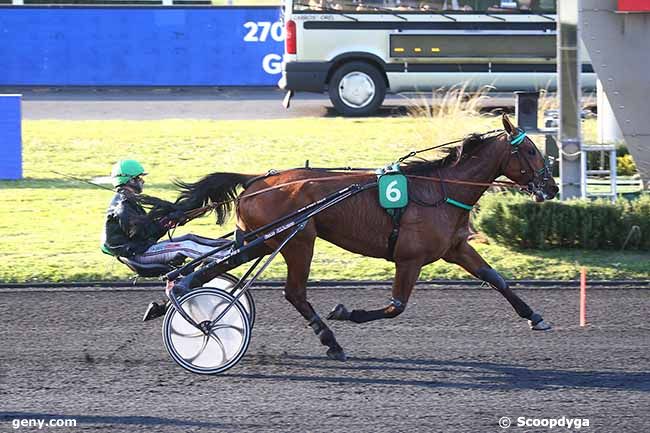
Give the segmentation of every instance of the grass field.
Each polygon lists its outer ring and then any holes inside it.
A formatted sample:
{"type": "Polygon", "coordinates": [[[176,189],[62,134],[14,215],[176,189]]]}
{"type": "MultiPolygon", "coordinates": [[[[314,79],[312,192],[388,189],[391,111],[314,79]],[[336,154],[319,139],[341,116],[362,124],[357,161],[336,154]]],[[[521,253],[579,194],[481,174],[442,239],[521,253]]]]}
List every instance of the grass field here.
{"type": "MultiPolygon", "coordinates": [[[[193,181],[213,171],[238,171],[261,174],[271,168],[280,169],[301,166],[309,159],[312,166],[349,166],[380,167],[411,150],[455,139],[469,132],[484,131],[500,127],[499,119],[456,114],[452,117],[344,119],[338,118],[255,121],[166,120],[162,121],[24,121],[24,181],[0,182],[0,245],[4,263],[0,268],[0,282],[56,281],[126,279],[132,273],[114,259],[101,253],[99,247],[105,209],[112,196],[111,192],[65,178],[53,172],[66,173],[88,179],[107,175],[113,163],[120,158],[135,158],[143,162],[149,174],[145,192],[171,199],[176,195],[170,185],[171,178],[193,181]]],[[[567,251],[509,251],[497,245],[477,243],[477,248],[494,266],[510,278],[576,278],[580,265],[588,265],[592,278],[642,278],[648,276],[650,254],[567,251]]],[[[354,256],[323,242],[318,243],[311,279],[391,279],[393,265],[385,261],[354,256]]],[[[213,217],[206,217],[178,230],[177,235],[188,231],[215,237],[233,228],[232,220],[226,227],[215,227],[213,217]]],[[[461,278],[467,275],[457,267],[440,262],[425,268],[421,278],[461,278]]],[[[284,263],[279,259],[264,275],[269,279],[281,279],[284,275],[284,263]]],[[[593,134],[595,120],[586,123],[587,134],[593,134]]]]}

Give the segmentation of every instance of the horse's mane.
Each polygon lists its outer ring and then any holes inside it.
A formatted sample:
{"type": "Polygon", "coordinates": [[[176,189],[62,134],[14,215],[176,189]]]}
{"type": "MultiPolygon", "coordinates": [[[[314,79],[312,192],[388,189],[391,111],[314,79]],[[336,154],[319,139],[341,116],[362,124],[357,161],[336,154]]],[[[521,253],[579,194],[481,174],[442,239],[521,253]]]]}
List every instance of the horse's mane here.
{"type": "Polygon", "coordinates": [[[486,141],[494,136],[490,134],[484,134],[472,133],[464,138],[462,142],[459,146],[444,149],[445,156],[435,160],[419,160],[405,163],[400,167],[403,173],[413,175],[428,175],[434,170],[450,167],[452,167],[459,163],[463,155],[472,153],[486,141]]]}

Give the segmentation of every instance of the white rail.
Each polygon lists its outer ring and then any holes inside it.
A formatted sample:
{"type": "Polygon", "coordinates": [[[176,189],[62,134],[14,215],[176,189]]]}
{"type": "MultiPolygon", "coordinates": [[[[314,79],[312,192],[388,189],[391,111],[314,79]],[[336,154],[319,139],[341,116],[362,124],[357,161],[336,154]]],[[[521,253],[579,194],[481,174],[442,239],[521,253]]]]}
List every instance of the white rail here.
{"type": "Polygon", "coordinates": [[[610,197],[612,202],[616,202],[617,192],[617,168],[616,149],[615,145],[583,145],[581,151],[581,162],[582,166],[581,173],[581,197],[585,198],[594,196],[599,197],[610,197]],[[587,179],[589,174],[602,174],[609,173],[610,192],[594,193],[588,192],[588,183],[587,179]],[[609,152],[609,158],[610,166],[609,170],[587,170],[588,152],[609,152]]]}

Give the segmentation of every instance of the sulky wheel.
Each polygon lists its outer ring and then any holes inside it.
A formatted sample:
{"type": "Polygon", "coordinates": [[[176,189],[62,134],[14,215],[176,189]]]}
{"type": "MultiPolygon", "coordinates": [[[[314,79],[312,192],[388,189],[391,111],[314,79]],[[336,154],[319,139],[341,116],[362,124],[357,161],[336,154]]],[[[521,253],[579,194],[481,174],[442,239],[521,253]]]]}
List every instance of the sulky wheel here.
{"type": "MultiPolygon", "coordinates": [[[[242,290],[239,289],[233,293],[231,289],[238,283],[239,279],[227,273],[225,273],[205,283],[203,287],[212,287],[224,290],[234,296],[235,296],[242,290]]],[[[256,309],[252,293],[248,289],[238,300],[242,305],[249,315],[249,319],[251,324],[251,328],[254,326],[256,314],[256,309]]]]}
{"type": "Polygon", "coordinates": [[[179,301],[185,312],[198,324],[203,325],[207,328],[209,323],[217,318],[227,308],[231,306],[222,318],[211,329],[207,334],[186,321],[173,307],[168,310],[164,320],[162,330],[164,343],[172,359],[186,370],[199,374],[218,374],[236,365],[246,352],[250,343],[251,335],[251,328],[248,314],[239,301],[234,301],[234,297],[224,290],[213,288],[199,288],[183,296],[179,301]]]}

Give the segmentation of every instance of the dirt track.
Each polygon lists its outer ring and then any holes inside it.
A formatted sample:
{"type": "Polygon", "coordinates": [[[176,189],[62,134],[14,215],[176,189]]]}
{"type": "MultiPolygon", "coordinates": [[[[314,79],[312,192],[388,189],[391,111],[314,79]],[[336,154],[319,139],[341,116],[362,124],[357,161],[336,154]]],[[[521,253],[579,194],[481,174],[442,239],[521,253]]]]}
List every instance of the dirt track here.
{"type": "MultiPolygon", "coordinates": [[[[76,418],[77,428],[49,428],[50,431],[92,432],[333,431],[385,431],[498,432],[498,418],[508,416],[514,421],[510,431],[550,431],[545,427],[516,427],[518,416],[545,418],[589,418],[590,425],[579,430],[598,432],[650,431],[650,328],[647,323],[649,290],[593,290],[589,295],[588,329],[577,327],[577,294],[575,290],[519,290],[520,294],[556,328],[550,333],[532,333],[498,294],[488,289],[464,290],[417,290],[405,313],[396,319],[361,325],[333,322],[332,326],[351,359],[345,363],[328,360],[317,340],[278,290],[257,290],[254,294],[259,308],[251,347],[241,363],[223,376],[203,377],[187,373],[171,362],[161,342],[160,321],[145,324],[138,321],[146,303],[161,296],[153,291],[30,292],[1,291],[0,312],[2,319],[0,363],[0,431],[35,431],[28,428],[12,429],[13,418],[76,418]]],[[[311,303],[324,315],[339,300],[350,307],[376,307],[386,302],[388,291],[377,289],[312,290],[311,303]]],[[[567,427],[556,427],[552,431],[567,431],[567,427]]]]}

